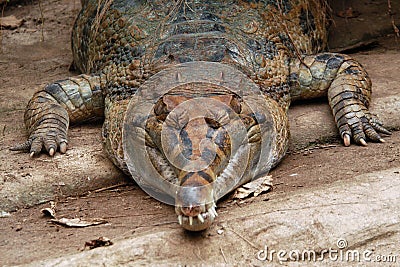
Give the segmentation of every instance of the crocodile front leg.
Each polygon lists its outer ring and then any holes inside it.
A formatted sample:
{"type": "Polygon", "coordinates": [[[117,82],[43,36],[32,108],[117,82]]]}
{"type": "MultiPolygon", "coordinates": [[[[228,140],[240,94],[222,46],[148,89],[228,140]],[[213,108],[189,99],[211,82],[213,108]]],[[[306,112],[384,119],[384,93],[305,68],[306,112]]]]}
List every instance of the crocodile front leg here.
{"type": "Polygon", "coordinates": [[[366,146],[366,139],[379,142],[385,142],[378,133],[391,134],[382,125],[375,115],[371,114],[368,109],[371,97],[371,82],[365,69],[357,62],[350,57],[346,55],[331,53],[323,53],[312,56],[303,56],[292,61],[290,67],[290,73],[291,94],[292,100],[313,98],[327,95],[335,120],[341,136],[344,141],[345,146],[349,146],[352,138],[355,143],[366,146]]]}
{"type": "Polygon", "coordinates": [[[98,76],[78,75],[80,76],[58,81],[48,85],[40,91],[36,92],[28,104],[24,117],[25,124],[28,132],[29,138],[25,143],[9,148],[14,151],[29,151],[31,157],[40,153],[43,148],[48,152],[50,156],[53,156],[58,148],[61,153],[66,153],[68,143],[67,132],[70,123],[78,123],[90,119],[103,116],[104,102],[103,96],[100,88],[100,79],[98,76]]]}

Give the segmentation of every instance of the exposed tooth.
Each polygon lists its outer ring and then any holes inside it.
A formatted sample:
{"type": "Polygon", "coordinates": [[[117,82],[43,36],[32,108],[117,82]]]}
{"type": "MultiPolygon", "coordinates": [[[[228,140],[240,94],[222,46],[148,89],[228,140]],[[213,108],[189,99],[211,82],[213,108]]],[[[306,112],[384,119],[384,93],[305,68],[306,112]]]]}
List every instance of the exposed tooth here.
{"type": "Polygon", "coordinates": [[[202,215],[201,214],[197,214],[199,215],[197,216],[199,221],[202,223],[204,223],[204,219],[202,215]]]}
{"type": "Polygon", "coordinates": [[[212,209],[211,207],[208,211],[208,213],[210,216],[210,218],[211,216],[213,220],[215,217],[216,217],[212,210],[212,209]]]}
{"type": "Polygon", "coordinates": [[[213,217],[217,217],[218,215],[215,209],[215,207],[213,207],[209,209],[209,212],[212,213],[213,217]]]}
{"type": "Polygon", "coordinates": [[[183,223],[183,216],[182,215],[178,215],[178,221],[181,226],[183,223]]]}
{"type": "Polygon", "coordinates": [[[191,216],[189,216],[189,225],[193,225],[193,217],[191,216]]]}

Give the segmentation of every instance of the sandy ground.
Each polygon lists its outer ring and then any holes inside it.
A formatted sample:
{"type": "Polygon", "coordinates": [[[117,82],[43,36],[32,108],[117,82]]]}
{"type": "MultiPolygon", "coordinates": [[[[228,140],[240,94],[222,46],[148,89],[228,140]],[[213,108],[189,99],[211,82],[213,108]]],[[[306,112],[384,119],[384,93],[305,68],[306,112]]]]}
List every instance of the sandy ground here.
{"type": "MultiPolygon", "coordinates": [[[[8,151],[9,146],[24,141],[26,137],[23,122],[24,108],[34,91],[52,81],[74,75],[68,71],[71,60],[69,34],[80,5],[78,0],[42,0],[44,22],[37,2],[28,2],[5,9],[4,16],[13,15],[24,20],[23,26],[12,30],[3,30],[1,36],[0,73],[0,180],[1,210],[12,212],[10,217],[0,218],[0,265],[16,265],[76,253],[84,249],[85,242],[104,236],[115,242],[155,232],[160,236],[171,231],[179,233],[173,235],[176,253],[169,256],[180,259],[203,262],[202,246],[212,239],[212,246],[206,249],[221,256],[225,263],[241,262],[243,254],[225,247],[226,240],[219,233],[226,218],[249,216],[258,210],[264,202],[266,206],[271,201],[288,198],[300,190],[324,187],[328,188],[332,183],[345,182],[354,177],[377,171],[400,167],[400,133],[395,131],[384,144],[371,144],[367,147],[343,147],[338,139],[326,102],[322,100],[295,104],[290,114],[293,138],[290,151],[284,162],[271,172],[274,182],[274,191],[247,200],[243,203],[234,202],[230,195],[220,203],[218,221],[208,231],[195,235],[180,231],[172,208],[149,197],[111,164],[103,154],[100,141],[101,122],[73,127],[69,133],[71,148],[67,154],[51,159],[45,155],[33,160],[29,159],[28,155],[8,151]],[[48,206],[49,199],[55,199],[58,217],[81,218],[103,218],[107,220],[107,224],[79,229],[64,227],[50,223],[48,219],[42,216],[41,209],[48,206]]],[[[380,40],[379,45],[372,50],[365,50],[354,55],[368,70],[374,83],[374,95],[373,108],[393,131],[399,128],[400,77],[398,77],[400,62],[400,51],[393,35],[380,40]]],[[[235,235],[237,242],[246,242],[245,233],[235,235]]],[[[261,228],[264,222],[256,220],[256,224],[261,228]]]]}

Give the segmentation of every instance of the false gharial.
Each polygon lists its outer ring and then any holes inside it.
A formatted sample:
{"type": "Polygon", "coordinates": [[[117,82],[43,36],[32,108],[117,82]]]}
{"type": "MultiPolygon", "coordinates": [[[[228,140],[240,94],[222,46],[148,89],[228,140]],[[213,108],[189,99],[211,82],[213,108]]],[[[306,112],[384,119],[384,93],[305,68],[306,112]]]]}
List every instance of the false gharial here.
{"type": "Polygon", "coordinates": [[[175,206],[178,221],[186,230],[199,231],[208,228],[217,215],[216,202],[223,196],[242,185],[265,174],[280,162],[287,151],[289,139],[288,110],[290,102],[305,99],[327,97],[344,146],[349,146],[351,142],[365,146],[367,141],[384,142],[379,133],[391,134],[368,109],[371,97],[371,82],[365,69],[356,61],[344,54],[325,52],[327,45],[327,6],[323,0],[82,0],[82,8],[76,20],[72,34],[73,65],[82,74],[49,84],[34,94],[27,107],[24,118],[29,137],[25,143],[11,148],[30,152],[32,157],[44,151],[52,156],[57,152],[66,153],[68,144],[67,132],[69,125],[97,118],[104,118],[102,133],[105,150],[115,165],[134,178],[143,189],[154,197],[175,206]]]}

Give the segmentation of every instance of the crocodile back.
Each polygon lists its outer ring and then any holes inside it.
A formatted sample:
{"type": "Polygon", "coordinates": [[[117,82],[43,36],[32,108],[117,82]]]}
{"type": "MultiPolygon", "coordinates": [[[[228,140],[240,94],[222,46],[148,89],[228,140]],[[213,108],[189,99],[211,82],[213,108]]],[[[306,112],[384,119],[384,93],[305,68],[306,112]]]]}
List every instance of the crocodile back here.
{"type": "MultiPolygon", "coordinates": [[[[233,66],[242,71],[268,92],[287,90],[280,87],[287,82],[288,66],[288,58],[301,54],[312,54],[323,50],[326,45],[326,14],[320,10],[325,9],[323,0],[282,0],[247,1],[231,0],[217,1],[207,0],[203,1],[185,0],[172,1],[164,0],[147,1],[133,0],[102,0],[99,6],[97,0],[84,0],[83,8],[76,21],[72,37],[72,47],[75,65],[82,73],[104,73],[110,82],[111,93],[122,92],[129,95],[153,74],[172,65],[193,61],[206,61],[219,62],[233,66]]],[[[283,98],[281,91],[274,98],[283,98]]]]}

